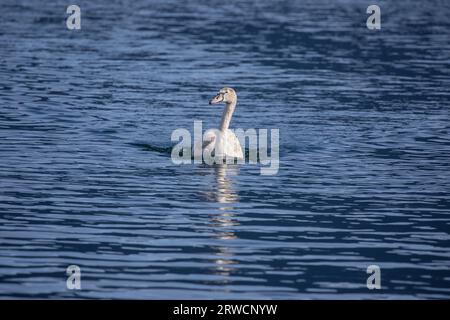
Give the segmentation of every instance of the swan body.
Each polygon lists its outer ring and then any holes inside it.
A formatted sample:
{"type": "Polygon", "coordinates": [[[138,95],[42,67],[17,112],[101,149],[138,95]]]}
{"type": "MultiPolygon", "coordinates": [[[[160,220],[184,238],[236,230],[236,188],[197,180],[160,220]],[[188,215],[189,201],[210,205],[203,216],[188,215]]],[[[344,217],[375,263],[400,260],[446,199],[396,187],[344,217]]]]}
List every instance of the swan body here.
{"type": "Polygon", "coordinates": [[[224,158],[232,158],[243,159],[243,154],[241,146],[239,141],[235,134],[228,128],[224,133],[216,129],[210,129],[205,132],[203,139],[203,154],[214,154],[224,158]]]}
{"type": "Polygon", "coordinates": [[[209,101],[209,104],[218,104],[224,102],[225,106],[222,117],[221,123],[219,129],[210,129],[206,131],[203,137],[203,142],[202,149],[203,155],[207,154],[227,158],[234,158],[241,160],[244,158],[241,146],[239,141],[235,134],[228,128],[231,121],[231,118],[237,103],[237,95],[233,88],[226,87],[221,89],[215,97],[209,101]]]}

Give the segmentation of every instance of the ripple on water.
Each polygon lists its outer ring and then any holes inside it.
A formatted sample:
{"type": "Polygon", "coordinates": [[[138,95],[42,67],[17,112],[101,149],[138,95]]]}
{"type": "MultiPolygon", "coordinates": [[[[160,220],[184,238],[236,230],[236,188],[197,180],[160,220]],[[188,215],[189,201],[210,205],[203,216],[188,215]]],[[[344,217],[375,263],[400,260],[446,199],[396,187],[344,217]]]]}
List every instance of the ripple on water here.
{"type": "Polygon", "coordinates": [[[383,32],[375,33],[365,29],[365,1],[317,1],[273,3],[267,1],[205,4],[190,2],[164,1],[121,3],[100,2],[83,4],[82,32],[68,32],[64,25],[63,1],[40,5],[8,0],[2,5],[0,83],[0,298],[93,298],[340,299],[408,299],[449,297],[449,168],[450,150],[449,121],[448,14],[441,0],[419,5],[409,0],[383,7],[383,32]],[[217,127],[222,110],[206,105],[211,95],[226,84],[236,88],[240,100],[231,124],[236,128],[280,128],[280,170],[276,176],[260,176],[259,166],[175,166],[170,160],[172,130],[179,128],[193,129],[193,120],[204,120],[203,129],[217,127]],[[72,263],[81,266],[83,290],[74,292],[65,289],[65,268],[72,263]],[[373,263],[382,269],[382,291],[372,292],[366,288],[366,268],[373,263]]]}

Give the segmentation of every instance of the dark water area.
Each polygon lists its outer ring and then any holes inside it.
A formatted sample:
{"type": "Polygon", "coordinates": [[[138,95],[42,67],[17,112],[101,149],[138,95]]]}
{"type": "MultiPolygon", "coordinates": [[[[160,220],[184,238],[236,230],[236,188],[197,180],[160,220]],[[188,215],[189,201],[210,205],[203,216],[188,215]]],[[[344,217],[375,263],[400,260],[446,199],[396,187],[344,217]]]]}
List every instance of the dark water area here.
{"type": "Polygon", "coordinates": [[[381,8],[381,30],[366,29],[368,1],[162,1],[76,1],[81,9],[81,30],[68,30],[65,23],[68,1],[1,1],[0,25],[0,298],[293,299],[379,299],[450,298],[450,1],[376,1],[381,8]],[[239,101],[230,127],[280,129],[280,167],[277,175],[260,176],[260,165],[174,165],[170,159],[171,132],[179,127],[193,130],[193,120],[203,120],[204,129],[218,126],[223,108],[208,105],[208,100],[223,86],[235,87],[239,101]],[[73,264],[80,266],[82,290],[66,289],[66,267],[73,264]],[[369,290],[366,285],[368,265],[381,267],[381,290],[369,290]]]}

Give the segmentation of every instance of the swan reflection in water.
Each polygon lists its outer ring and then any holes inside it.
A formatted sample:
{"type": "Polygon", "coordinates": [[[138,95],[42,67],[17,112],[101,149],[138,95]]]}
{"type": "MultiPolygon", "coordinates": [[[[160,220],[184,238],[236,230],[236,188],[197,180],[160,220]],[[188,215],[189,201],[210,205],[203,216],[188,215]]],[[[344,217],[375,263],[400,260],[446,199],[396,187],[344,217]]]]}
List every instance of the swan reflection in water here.
{"type": "MultiPolygon", "coordinates": [[[[210,168],[214,171],[215,184],[213,184],[213,189],[205,193],[207,201],[218,203],[218,211],[210,215],[209,223],[215,239],[219,239],[223,243],[237,239],[237,237],[234,231],[235,227],[239,225],[236,216],[234,205],[239,202],[239,197],[233,186],[233,176],[237,176],[239,169],[237,165],[224,165],[216,165],[210,168]]],[[[212,247],[215,252],[216,257],[214,261],[215,265],[214,270],[214,274],[227,277],[236,269],[232,266],[238,262],[232,260],[233,252],[232,248],[226,245],[221,245],[212,247]]],[[[222,284],[230,282],[228,279],[223,279],[222,284]]]]}

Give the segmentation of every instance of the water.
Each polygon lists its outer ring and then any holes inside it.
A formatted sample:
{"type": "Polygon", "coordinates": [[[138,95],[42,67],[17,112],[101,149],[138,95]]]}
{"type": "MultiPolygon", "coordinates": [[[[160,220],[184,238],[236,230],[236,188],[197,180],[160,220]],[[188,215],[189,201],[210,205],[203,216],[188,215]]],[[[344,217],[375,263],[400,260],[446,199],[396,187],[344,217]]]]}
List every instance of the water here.
{"type": "Polygon", "coordinates": [[[365,27],[367,1],[240,1],[233,4],[220,1],[78,1],[82,14],[81,31],[69,31],[65,26],[67,1],[24,1],[2,0],[0,27],[0,298],[76,298],[241,299],[450,298],[450,121],[450,4],[446,1],[380,2],[383,29],[373,32],[365,27]],[[280,170],[276,176],[261,176],[258,165],[209,166],[172,164],[170,158],[171,132],[178,127],[193,130],[193,120],[203,120],[204,128],[217,127],[223,108],[206,103],[224,85],[235,87],[239,98],[232,128],[280,128],[280,170]],[[82,268],[82,291],[66,290],[66,267],[74,263],[82,268]],[[366,268],[373,263],[381,267],[381,290],[368,290],[366,268]]]}

